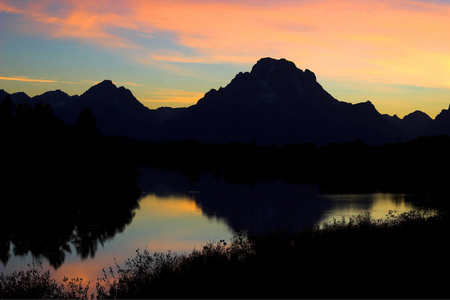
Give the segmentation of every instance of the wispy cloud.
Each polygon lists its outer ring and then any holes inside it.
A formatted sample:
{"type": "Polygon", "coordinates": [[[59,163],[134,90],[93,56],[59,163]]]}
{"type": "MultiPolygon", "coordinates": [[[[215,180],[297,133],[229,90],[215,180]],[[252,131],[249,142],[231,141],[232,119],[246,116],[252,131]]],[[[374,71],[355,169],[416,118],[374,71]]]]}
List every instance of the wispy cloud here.
{"type": "Polygon", "coordinates": [[[58,80],[40,79],[29,78],[25,76],[18,76],[12,77],[4,76],[0,76],[0,80],[14,81],[25,82],[45,83],[52,83],[71,84],[83,84],[80,82],[74,82],[58,80]]]}
{"type": "Polygon", "coordinates": [[[117,82],[117,84],[122,85],[127,85],[135,87],[138,86],[145,86],[142,84],[140,84],[132,82],[117,82]]]}
{"type": "Polygon", "coordinates": [[[101,82],[99,81],[87,80],[83,80],[84,83],[92,84],[96,85],[97,84],[101,82]]]}
{"type": "Polygon", "coordinates": [[[133,24],[119,9],[115,11],[108,11],[114,5],[108,1],[59,1],[47,0],[12,2],[7,0],[0,8],[1,12],[22,14],[24,23],[19,29],[32,34],[44,34],[51,38],[60,39],[75,39],[108,47],[134,48],[136,46],[128,42],[126,38],[109,32],[115,28],[134,28],[133,24]]]}
{"type": "Polygon", "coordinates": [[[19,9],[18,8],[13,6],[8,3],[4,2],[0,2],[0,12],[11,13],[23,13],[23,11],[19,9]]]}
{"type": "Polygon", "coordinates": [[[16,81],[29,82],[49,83],[55,83],[60,82],[55,80],[39,79],[33,79],[25,77],[10,77],[0,76],[0,80],[16,81]]]}

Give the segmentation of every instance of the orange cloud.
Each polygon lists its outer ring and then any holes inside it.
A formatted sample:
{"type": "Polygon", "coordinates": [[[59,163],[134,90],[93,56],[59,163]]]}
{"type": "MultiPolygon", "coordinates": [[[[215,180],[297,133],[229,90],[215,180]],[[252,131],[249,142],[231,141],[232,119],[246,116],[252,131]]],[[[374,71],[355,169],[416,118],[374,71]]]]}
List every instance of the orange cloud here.
{"type": "Polygon", "coordinates": [[[109,32],[113,27],[124,28],[133,28],[133,23],[127,20],[127,16],[121,14],[119,10],[115,12],[109,12],[108,9],[112,3],[101,1],[43,1],[24,1],[20,3],[14,2],[14,5],[10,4],[5,4],[4,12],[8,12],[21,13],[25,20],[20,29],[31,34],[45,34],[52,38],[58,38],[69,39],[73,38],[108,47],[116,47],[129,48],[135,47],[123,37],[109,32]],[[60,7],[57,10],[53,7],[60,7]]]}
{"type": "Polygon", "coordinates": [[[13,77],[0,76],[0,80],[14,81],[25,82],[47,83],[53,83],[72,84],[82,84],[78,82],[63,81],[59,80],[37,79],[32,79],[25,76],[13,77]]]}
{"type": "Polygon", "coordinates": [[[8,3],[4,2],[3,2],[1,3],[0,4],[0,12],[11,13],[23,13],[23,11],[13,6],[8,3]]]}
{"type": "Polygon", "coordinates": [[[29,82],[49,83],[54,83],[59,82],[54,80],[36,79],[32,79],[24,77],[8,77],[0,76],[0,80],[16,81],[29,82]]]}
{"type": "Polygon", "coordinates": [[[132,82],[117,82],[117,84],[122,85],[132,86],[134,87],[138,86],[142,86],[144,85],[132,82]]]}

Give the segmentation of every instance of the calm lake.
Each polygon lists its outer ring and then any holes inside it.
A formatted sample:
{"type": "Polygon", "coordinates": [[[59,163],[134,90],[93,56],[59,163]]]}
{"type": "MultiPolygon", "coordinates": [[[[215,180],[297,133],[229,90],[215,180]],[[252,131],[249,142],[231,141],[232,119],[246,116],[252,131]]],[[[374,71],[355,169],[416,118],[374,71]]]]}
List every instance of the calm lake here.
{"type": "MultiPolygon", "coordinates": [[[[195,180],[174,172],[149,168],[141,168],[137,184],[142,191],[138,207],[130,209],[130,221],[115,225],[113,233],[104,234],[105,239],[94,239],[89,243],[89,234],[83,234],[84,243],[89,244],[86,251],[75,241],[70,241],[59,249],[61,265],[57,268],[45,258],[34,257],[29,251],[27,255],[14,255],[16,244],[11,243],[7,264],[0,263],[0,272],[8,274],[18,270],[28,270],[27,265],[41,260],[44,270],[49,269],[56,279],[79,277],[90,280],[93,290],[97,278],[102,277],[102,268],[114,267],[116,262],[123,267],[126,259],[135,257],[137,249],[147,249],[151,252],[165,252],[169,250],[178,253],[191,252],[194,248],[198,249],[209,241],[230,240],[235,229],[263,232],[280,229],[295,230],[309,226],[318,225],[326,221],[368,212],[377,218],[382,218],[391,210],[395,210],[399,213],[418,208],[412,203],[413,196],[401,194],[378,193],[370,194],[332,194],[319,190],[318,185],[302,185],[277,181],[249,183],[230,183],[206,173],[195,180]]],[[[88,228],[102,228],[102,224],[87,224],[88,228]]],[[[27,241],[14,241],[22,246],[22,254],[27,241]]]]}

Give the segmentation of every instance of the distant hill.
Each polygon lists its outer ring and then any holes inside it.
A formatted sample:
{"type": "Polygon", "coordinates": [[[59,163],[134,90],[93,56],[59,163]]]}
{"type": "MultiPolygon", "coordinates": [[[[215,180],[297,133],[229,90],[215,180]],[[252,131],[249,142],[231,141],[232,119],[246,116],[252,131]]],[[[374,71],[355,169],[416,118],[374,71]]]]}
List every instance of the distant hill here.
{"type": "MultiPolygon", "coordinates": [[[[118,87],[109,80],[105,80],[89,89],[80,96],[70,96],[62,91],[51,91],[31,98],[24,93],[10,94],[14,104],[28,103],[32,106],[39,102],[47,103],[54,109],[56,116],[71,126],[85,106],[89,107],[97,119],[97,124],[101,133],[108,135],[119,135],[147,141],[166,140],[185,140],[194,139],[205,142],[255,141],[260,144],[286,145],[293,143],[313,142],[319,145],[334,142],[343,142],[359,139],[364,143],[377,145],[389,142],[403,141],[423,135],[450,134],[450,110],[443,110],[434,120],[424,113],[417,110],[401,119],[396,116],[381,115],[370,101],[354,104],[336,100],[317,82],[315,74],[309,70],[298,69],[293,62],[284,59],[262,58],[254,65],[251,71],[237,74],[226,87],[210,90],[196,104],[186,108],[161,107],[155,110],[147,108],[134,97],[131,91],[123,87],[118,87]]],[[[4,98],[7,92],[0,90],[0,101],[4,98]]]]}

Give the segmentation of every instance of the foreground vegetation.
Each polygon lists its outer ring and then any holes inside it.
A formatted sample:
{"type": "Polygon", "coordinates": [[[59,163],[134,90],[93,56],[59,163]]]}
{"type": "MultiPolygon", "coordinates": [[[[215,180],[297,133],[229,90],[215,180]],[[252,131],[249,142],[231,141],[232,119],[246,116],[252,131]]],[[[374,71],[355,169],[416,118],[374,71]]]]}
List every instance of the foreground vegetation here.
{"type": "MultiPolygon", "coordinates": [[[[260,235],[237,233],[230,243],[223,240],[207,244],[201,249],[182,255],[169,252],[152,254],[147,251],[136,251],[136,257],[127,261],[124,267],[116,266],[104,271],[104,276],[96,282],[96,298],[208,298],[233,297],[284,298],[371,297],[446,298],[450,296],[446,272],[450,265],[448,235],[450,226],[448,215],[413,211],[398,215],[391,211],[384,219],[375,219],[366,214],[326,223],[321,226],[295,233],[282,232],[260,235]]],[[[89,283],[85,284],[81,279],[66,280],[58,285],[48,272],[33,266],[29,271],[0,276],[0,298],[93,298],[94,294],[88,295],[89,283]]]]}

